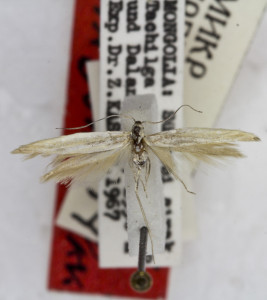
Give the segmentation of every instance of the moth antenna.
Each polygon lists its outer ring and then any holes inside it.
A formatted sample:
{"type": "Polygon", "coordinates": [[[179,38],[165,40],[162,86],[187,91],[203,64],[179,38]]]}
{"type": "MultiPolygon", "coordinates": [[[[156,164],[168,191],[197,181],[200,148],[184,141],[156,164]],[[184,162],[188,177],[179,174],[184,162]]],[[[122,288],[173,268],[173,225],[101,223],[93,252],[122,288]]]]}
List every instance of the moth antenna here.
{"type": "Polygon", "coordinates": [[[58,129],[71,130],[82,129],[90,126],[97,122],[107,119],[114,117],[118,117],[123,118],[132,119],[134,123],[135,121],[136,120],[132,117],[127,115],[121,114],[116,114],[112,115],[105,117],[102,118],[90,123],[83,126],[70,128],[55,128],[58,129]]]}
{"type": "Polygon", "coordinates": [[[150,121],[143,121],[142,123],[154,124],[163,123],[169,120],[183,107],[188,107],[195,111],[199,113],[202,113],[202,111],[197,110],[191,106],[187,104],[184,104],[182,105],[174,112],[167,118],[163,120],[159,121],[154,121],[156,122],[150,121]]]}

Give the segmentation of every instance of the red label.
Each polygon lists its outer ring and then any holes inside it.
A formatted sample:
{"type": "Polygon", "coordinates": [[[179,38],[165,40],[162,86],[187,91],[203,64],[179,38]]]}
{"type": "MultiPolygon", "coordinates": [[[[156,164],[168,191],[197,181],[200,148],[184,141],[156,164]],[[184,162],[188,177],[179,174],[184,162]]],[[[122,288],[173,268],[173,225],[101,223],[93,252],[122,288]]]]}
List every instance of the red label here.
{"type": "MultiPolygon", "coordinates": [[[[140,294],[132,290],[130,286],[130,277],[137,269],[100,269],[98,266],[98,245],[92,242],[60,228],[54,225],[50,267],[49,284],[49,289],[66,290],[75,292],[105,294],[121,296],[127,296],[147,298],[166,298],[168,268],[147,269],[153,279],[153,287],[146,293],[140,294]]],[[[68,97],[66,106],[64,127],[72,127],[81,126],[92,122],[92,112],[90,106],[90,91],[88,90],[87,77],[85,63],[90,60],[97,60],[99,56],[99,0],[76,0],[74,27],[71,54],[70,68],[68,90],[68,97]]],[[[59,184],[58,188],[55,212],[56,216],[63,201],[67,188],[59,184]]],[[[67,131],[63,134],[68,134],[71,132],[67,131]]],[[[84,129],[85,132],[91,129],[84,129]]]]}

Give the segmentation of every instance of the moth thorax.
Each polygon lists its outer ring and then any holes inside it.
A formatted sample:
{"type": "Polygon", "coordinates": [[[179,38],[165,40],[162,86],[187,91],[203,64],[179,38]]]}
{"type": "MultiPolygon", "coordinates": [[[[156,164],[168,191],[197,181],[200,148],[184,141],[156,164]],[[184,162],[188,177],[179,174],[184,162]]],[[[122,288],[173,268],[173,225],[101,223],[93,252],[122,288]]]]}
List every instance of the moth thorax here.
{"type": "Polygon", "coordinates": [[[131,135],[133,140],[135,144],[140,144],[144,136],[144,128],[141,122],[140,121],[136,121],[133,126],[132,129],[131,135]]]}

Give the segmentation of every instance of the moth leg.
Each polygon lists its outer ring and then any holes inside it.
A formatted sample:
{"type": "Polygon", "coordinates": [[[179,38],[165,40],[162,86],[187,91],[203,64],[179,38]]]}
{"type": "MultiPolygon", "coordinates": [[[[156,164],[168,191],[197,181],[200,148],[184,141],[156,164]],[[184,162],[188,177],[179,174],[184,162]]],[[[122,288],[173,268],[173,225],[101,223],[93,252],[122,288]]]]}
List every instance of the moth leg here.
{"type": "Polygon", "coordinates": [[[196,193],[189,190],[183,180],[179,177],[178,176],[176,173],[176,178],[181,182],[187,192],[195,195],[196,193]]]}
{"type": "Polygon", "coordinates": [[[184,187],[187,192],[195,195],[196,193],[189,190],[184,182],[177,174],[177,173],[171,170],[170,169],[170,168],[165,165],[165,166],[170,174],[172,174],[175,178],[176,179],[181,182],[181,183],[184,187]]]}
{"type": "Polygon", "coordinates": [[[172,174],[176,180],[180,181],[183,186],[188,193],[195,194],[195,193],[189,190],[186,185],[183,181],[178,175],[175,169],[173,160],[172,159],[172,154],[170,150],[168,151],[163,150],[161,149],[157,149],[157,147],[150,147],[150,148],[152,151],[159,159],[166,168],[170,174],[172,174]]]}
{"type": "Polygon", "coordinates": [[[147,157],[146,170],[145,181],[147,185],[147,182],[150,175],[151,167],[151,162],[149,157],[147,157]]]}
{"type": "Polygon", "coordinates": [[[138,169],[136,175],[135,180],[136,184],[136,188],[138,192],[139,187],[140,177],[140,171],[142,170],[138,169]]]}
{"type": "Polygon", "coordinates": [[[148,197],[148,196],[146,188],[146,183],[144,183],[144,182],[141,178],[140,181],[141,183],[147,199],[148,197]]]}
{"type": "Polygon", "coordinates": [[[146,188],[144,182],[141,177],[141,170],[142,169],[138,168],[137,169],[137,173],[136,170],[135,172],[136,168],[132,167],[134,168],[132,168],[135,182],[136,187],[135,188],[137,193],[139,189],[139,186],[140,182],[141,182],[143,189],[146,194],[146,198],[148,198],[147,191],[146,193],[146,188]]]}
{"type": "Polygon", "coordinates": [[[129,165],[133,173],[134,178],[135,182],[136,184],[137,182],[137,188],[138,190],[139,181],[138,176],[139,178],[138,170],[136,173],[136,167],[134,165],[132,160],[129,160],[129,165]]]}
{"type": "Polygon", "coordinates": [[[137,175],[135,172],[136,176],[136,180],[135,178],[136,182],[137,190],[138,192],[139,186],[140,181],[141,183],[147,199],[148,197],[148,196],[146,188],[147,181],[146,179],[145,184],[142,178],[141,177],[141,173],[142,169],[140,168],[138,168],[137,175]]]}

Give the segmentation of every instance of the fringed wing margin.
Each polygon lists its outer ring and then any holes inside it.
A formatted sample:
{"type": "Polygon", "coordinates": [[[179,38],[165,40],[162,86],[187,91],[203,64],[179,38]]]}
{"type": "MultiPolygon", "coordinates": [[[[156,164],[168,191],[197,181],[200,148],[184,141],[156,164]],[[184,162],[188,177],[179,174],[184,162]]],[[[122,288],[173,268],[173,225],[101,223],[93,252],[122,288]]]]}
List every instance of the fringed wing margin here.
{"type": "Polygon", "coordinates": [[[171,174],[184,185],[185,189],[190,193],[185,184],[179,176],[177,168],[172,156],[173,153],[179,153],[190,161],[197,159],[208,163],[212,163],[230,157],[238,158],[244,156],[237,148],[237,142],[244,141],[260,141],[258,137],[251,133],[235,130],[216,129],[204,128],[185,128],[183,129],[179,129],[157,133],[145,137],[145,142],[152,151],[160,160],[171,174]]]}
{"type": "Polygon", "coordinates": [[[123,153],[130,145],[130,137],[128,132],[97,132],[95,133],[79,133],[71,135],[63,136],[57,138],[42,140],[26,145],[21,146],[13,151],[14,154],[25,154],[27,158],[32,158],[39,155],[44,156],[56,155],[50,165],[50,171],[45,174],[41,179],[43,181],[47,181],[53,179],[64,184],[68,184],[72,182],[81,181],[88,178],[95,181],[99,180],[110,168],[118,162],[123,153]]]}
{"type": "Polygon", "coordinates": [[[206,162],[210,162],[214,159],[223,159],[227,157],[241,157],[245,156],[237,149],[237,142],[246,141],[260,141],[258,137],[251,133],[235,130],[201,128],[185,128],[183,129],[178,129],[154,134],[150,135],[145,138],[146,143],[152,148],[155,147],[167,150],[173,152],[179,152],[184,154],[187,156],[193,156],[198,159],[206,162]]]}

